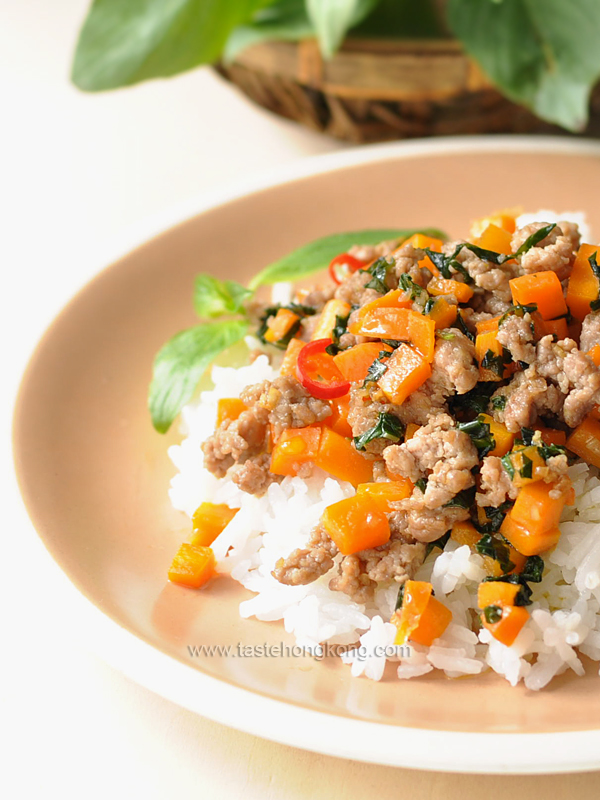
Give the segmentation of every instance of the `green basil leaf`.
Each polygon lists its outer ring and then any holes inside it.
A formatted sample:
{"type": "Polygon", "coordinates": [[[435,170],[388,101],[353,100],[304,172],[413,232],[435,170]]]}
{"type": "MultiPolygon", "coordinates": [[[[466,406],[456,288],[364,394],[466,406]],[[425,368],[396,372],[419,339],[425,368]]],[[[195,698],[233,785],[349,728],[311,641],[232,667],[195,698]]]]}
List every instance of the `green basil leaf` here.
{"type": "Polygon", "coordinates": [[[403,423],[397,417],[390,413],[386,412],[381,412],[375,425],[360,436],[354,437],[355,448],[359,451],[364,450],[367,444],[376,439],[383,438],[393,442],[397,442],[403,439],[405,430],[403,423]]]}
{"type": "Polygon", "coordinates": [[[386,240],[396,239],[404,240],[418,232],[434,237],[445,239],[447,235],[435,229],[376,229],[329,235],[301,247],[279,260],[267,266],[250,281],[249,288],[254,290],[260,285],[299,280],[327,268],[332,259],[341,253],[345,252],[354,245],[374,245],[386,240]]]}
{"type": "Polygon", "coordinates": [[[231,63],[237,55],[247,48],[265,41],[296,41],[315,36],[315,29],[307,14],[304,0],[278,0],[257,12],[250,23],[236,27],[232,32],[226,43],[223,55],[224,63],[231,63]]]}
{"type": "Polygon", "coordinates": [[[207,274],[200,274],[195,278],[194,293],[194,305],[197,315],[202,318],[213,318],[228,314],[244,313],[244,301],[254,293],[235,281],[221,281],[207,274]]]}
{"type": "Polygon", "coordinates": [[[379,0],[306,0],[306,6],[308,15],[316,30],[321,52],[325,58],[331,58],[339,47],[350,28],[357,24],[374,8],[379,0]]]}
{"type": "Polygon", "coordinates": [[[528,237],[513,255],[512,257],[515,258],[521,256],[540,243],[544,239],[556,228],[556,223],[551,223],[536,231],[528,237]]]}
{"type": "Polygon", "coordinates": [[[72,80],[81,89],[87,91],[101,91],[134,84],[147,79],[171,76],[199,65],[213,62],[218,59],[229,35],[236,26],[251,21],[254,11],[267,4],[268,0],[160,0],[95,0],[81,30],[72,69],[72,80]]]}
{"type": "Polygon", "coordinates": [[[506,0],[497,3],[479,0],[448,0],[448,21],[451,29],[462,42],[469,54],[478,61],[485,72],[505,95],[531,109],[540,117],[574,131],[581,130],[587,121],[590,91],[600,76],[600,49],[597,44],[600,31],[600,4],[595,0],[506,0]]]}
{"type": "Polygon", "coordinates": [[[483,611],[485,619],[489,624],[493,624],[500,621],[502,618],[503,613],[501,607],[494,605],[487,606],[483,611]]]}
{"type": "Polygon", "coordinates": [[[202,375],[217,355],[242,339],[248,333],[248,323],[243,320],[231,320],[202,324],[178,333],[161,348],[154,361],[153,378],[150,386],[148,404],[153,424],[158,432],[165,433],[185,403],[191,398],[202,375]]]}

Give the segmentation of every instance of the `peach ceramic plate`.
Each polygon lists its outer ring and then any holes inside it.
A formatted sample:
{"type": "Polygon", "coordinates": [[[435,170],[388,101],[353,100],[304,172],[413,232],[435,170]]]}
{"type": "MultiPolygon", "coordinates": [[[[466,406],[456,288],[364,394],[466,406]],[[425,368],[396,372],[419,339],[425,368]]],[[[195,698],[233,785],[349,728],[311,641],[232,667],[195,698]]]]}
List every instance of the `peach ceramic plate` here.
{"type": "Polygon", "coordinates": [[[297,246],[328,233],[373,227],[435,226],[463,236],[470,220],[496,208],[521,205],[528,209],[585,210],[594,229],[600,232],[600,145],[542,138],[470,138],[364,148],[306,161],[253,188],[207,204],[190,217],[146,242],[103,271],[70,302],[42,339],[26,371],[17,402],[14,429],[16,468],[23,496],[41,540],[79,592],[101,653],[130,677],[187,708],[224,723],[278,741],[326,753],[387,764],[458,771],[533,772],[588,769],[600,766],[600,681],[597,666],[589,664],[585,678],[566,673],[540,694],[512,687],[494,674],[452,681],[437,673],[406,682],[397,681],[392,667],[380,683],[351,678],[349,669],[333,658],[244,655],[249,645],[292,645],[281,624],[239,619],[237,605],[249,594],[231,580],[220,577],[199,593],[166,583],[166,569],[187,529],[187,521],[170,508],[166,491],[173,470],[165,450],[179,438],[176,429],[165,438],[153,431],[146,408],[146,394],[154,352],[175,332],[195,322],[191,304],[192,279],[199,270],[244,281],[268,263],[297,246]],[[201,644],[231,646],[230,655],[192,656],[188,647],[201,644]]]}

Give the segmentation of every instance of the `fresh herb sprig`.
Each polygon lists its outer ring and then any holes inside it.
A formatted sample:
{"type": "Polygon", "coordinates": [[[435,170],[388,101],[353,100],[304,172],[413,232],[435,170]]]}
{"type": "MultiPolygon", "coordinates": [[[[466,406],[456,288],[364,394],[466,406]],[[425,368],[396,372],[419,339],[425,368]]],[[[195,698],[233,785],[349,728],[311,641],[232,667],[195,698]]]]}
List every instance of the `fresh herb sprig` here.
{"type": "Polygon", "coordinates": [[[383,438],[394,443],[401,441],[403,439],[405,430],[404,426],[400,419],[388,412],[381,412],[375,425],[359,436],[354,437],[354,443],[356,450],[360,451],[365,450],[367,444],[377,439],[383,438]]]}

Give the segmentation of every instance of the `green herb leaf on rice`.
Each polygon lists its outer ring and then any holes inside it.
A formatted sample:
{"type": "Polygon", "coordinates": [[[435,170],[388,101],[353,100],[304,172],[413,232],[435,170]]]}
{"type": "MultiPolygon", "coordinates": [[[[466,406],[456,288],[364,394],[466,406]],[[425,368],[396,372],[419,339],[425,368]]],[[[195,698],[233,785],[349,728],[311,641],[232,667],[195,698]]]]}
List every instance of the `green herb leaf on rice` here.
{"type": "Polygon", "coordinates": [[[154,362],[153,377],[149,392],[149,408],[153,424],[157,431],[165,433],[185,403],[190,400],[202,375],[214,359],[222,352],[241,340],[248,332],[248,323],[244,320],[228,320],[202,324],[181,332],[172,338],[158,353],[154,362]]]}
{"type": "Polygon", "coordinates": [[[406,239],[418,232],[444,239],[446,235],[435,229],[375,229],[329,235],[321,238],[299,248],[264,268],[250,281],[249,288],[255,290],[258,286],[282,282],[295,281],[309,276],[326,268],[334,257],[346,251],[354,245],[374,245],[383,241],[397,239],[401,241],[406,239]]]}

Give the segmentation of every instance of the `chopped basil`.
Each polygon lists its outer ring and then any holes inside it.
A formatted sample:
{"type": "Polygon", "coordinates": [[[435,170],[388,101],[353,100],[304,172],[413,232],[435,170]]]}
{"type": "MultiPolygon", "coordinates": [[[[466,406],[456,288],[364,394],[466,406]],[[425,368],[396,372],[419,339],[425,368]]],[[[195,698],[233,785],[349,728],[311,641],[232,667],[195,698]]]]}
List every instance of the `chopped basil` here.
{"type": "Polygon", "coordinates": [[[423,494],[425,493],[427,484],[427,478],[420,478],[416,481],[415,485],[423,494]]]}
{"type": "Polygon", "coordinates": [[[432,262],[446,280],[454,277],[452,270],[461,274],[467,284],[473,284],[474,280],[469,274],[465,266],[455,259],[466,244],[460,243],[455,249],[452,255],[448,256],[442,253],[432,251],[430,248],[424,248],[424,252],[426,252],[432,262]]]}
{"type": "Polygon", "coordinates": [[[482,420],[482,415],[480,415],[474,420],[467,422],[458,423],[457,428],[464,433],[468,434],[479,453],[480,459],[484,458],[495,446],[495,440],[491,432],[490,425],[482,420]]]}
{"type": "Polygon", "coordinates": [[[511,256],[509,256],[485,249],[471,243],[467,243],[463,246],[481,259],[493,263],[497,265],[501,265],[511,258],[511,256]]]}
{"type": "MultiPolygon", "coordinates": [[[[600,282],[600,265],[598,265],[597,260],[596,251],[588,257],[588,262],[593,272],[596,277],[600,282]]],[[[592,311],[598,311],[600,308],[600,288],[599,290],[598,298],[590,303],[590,307],[592,311]]]]}
{"type": "Polygon", "coordinates": [[[372,276],[370,281],[366,283],[365,288],[371,288],[385,295],[389,290],[386,281],[389,269],[394,265],[393,261],[389,261],[383,257],[376,260],[368,269],[364,270],[372,276]]]}
{"type": "Polygon", "coordinates": [[[474,342],[475,340],[475,336],[468,328],[465,322],[460,309],[459,308],[457,315],[455,323],[459,330],[469,339],[474,342]]]}
{"type": "Polygon", "coordinates": [[[521,429],[521,433],[520,440],[525,446],[529,446],[533,445],[534,435],[535,437],[536,431],[525,427],[521,429]]]}
{"type": "MultiPolygon", "coordinates": [[[[519,304],[513,305],[502,315],[498,323],[498,327],[501,327],[508,318],[512,316],[516,316],[521,318],[525,316],[526,312],[530,314],[537,311],[537,304],[533,303],[532,304],[524,305],[519,304]]],[[[531,328],[534,334],[534,327],[532,323],[531,328]]]]}
{"type": "Polygon", "coordinates": [[[519,471],[520,476],[525,479],[531,479],[533,472],[533,461],[527,456],[523,454],[522,458],[523,464],[519,471]]]}
{"type": "Polygon", "coordinates": [[[538,244],[552,232],[556,226],[556,223],[552,223],[543,227],[529,236],[513,255],[507,258],[515,258],[521,256],[538,244]]]}
{"type": "Polygon", "coordinates": [[[484,507],[484,511],[488,520],[486,523],[480,523],[476,520],[473,522],[476,528],[481,534],[491,533],[495,533],[499,531],[506,514],[512,505],[512,501],[506,501],[498,507],[484,507]]]}
{"type": "Polygon", "coordinates": [[[565,446],[560,445],[543,443],[537,447],[538,452],[545,462],[548,458],[562,455],[567,455],[567,451],[565,446]]]}
{"type": "Polygon", "coordinates": [[[417,299],[427,299],[429,296],[426,290],[415,282],[407,273],[400,275],[399,284],[403,290],[410,291],[410,298],[413,302],[417,299]]]}
{"type": "Polygon", "coordinates": [[[457,412],[473,412],[477,414],[482,414],[487,410],[490,400],[490,395],[494,392],[496,387],[493,382],[480,382],[471,390],[465,394],[452,396],[449,400],[450,408],[455,417],[457,412]]]}
{"type": "Polygon", "coordinates": [[[535,555],[527,558],[527,560],[520,576],[523,581],[538,583],[541,582],[544,569],[544,561],[540,556],[535,555]]]}
{"type": "Polygon", "coordinates": [[[383,360],[390,358],[391,353],[387,351],[381,351],[377,357],[370,366],[362,387],[366,387],[369,382],[376,382],[383,376],[389,366],[383,360]]]}
{"type": "Polygon", "coordinates": [[[476,489],[475,485],[471,488],[458,492],[451,500],[444,504],[443,508],[459,508],[468,509],[473,505],[476,489]]]}
{"type": "Polygon", "coordinates": [[[455,334],[450,331],[437,331],[436,334],[438,337],[444,340],[452,340],[455,338],[455,334]]]}
{"type": "Polygon", "coordinates": [[[498,395],[491,398],[491,405],[493,410],[499,411],[503,411],[506,407],[507,397],[506,395],[498,395]]]}
{"type": "Polygon", "coordinates": [[[487,623],[492,624],[499,622],[502,618],[503,613],[501,607],[495,605],[491,605],[486,607],[483,611],[484,616],[487,623]]]}
{"type": "Polygon", "coordinates": [[[332,344],[327,347],[326,350],[330,355],[336,355],[341,349],[339,345],[339,342],[341,338],[347,331],[348,320],[350,315],[349,314],[345,316],[336,315],[335,321],[335,325],[332,331],[332,344]]]}
{"type": "Polygon", "coordinates": [[[506,366],[511,363],[511,356],[509,351],[504,347],[501,355],[495,355],[491,349],[486,352],[481,362],[481,366],[483,369],[487,369],[493,372],[501,378],[504,376],[504,371],[506,366]]]}
{"type": "Polygon", "coordinates": [[[395,416],[387,412],[381,412],[379,416],[377,423],[371,428],[361,435],[354,437],[354,444],[356,449],[360,451],[365,449],[366,445],[372,441],[381,438],[394,442],[400,441],[404,435],[404,426],[400,420],[395,416]]]}
{"type": "Polygon", "coordinates": [[[510,453],[509,453],[501,457],[501,462],[505,470],[508,474],[511,480],[514,480],[515,470],[514,465],[513,465],[510,453]]]}
{"type": "Polygon", "coordinates": [[[436,299],[430,297],[427,301],[423,309],[423,314],[425,315],[429,315],[433,309],[435,305],[436,299]]]}
{"type": "Polygon", "coordinates": [[[503,573],[506,573],[515,567],[514,563],[510,561],[508,545],[501,540],[495,537],[491,534],[484,534],[476,544],[476,549],[479,554],[486,556],[498,561],[503,573]]]}
{"type": "Polygon", "coordinates": [[[393,349],[397,349],[402,342],[399,340],[395,340],[381,339],[380,341],[385,344],[389,346],[393,349]]]}
{"type": "Polygon", "coordinates": [[[399,588],[396,602],[394,611],[397,611],[401,609],[403,604],[405,587],[405,582],[399,588]]]}
{"type": "Polygon", "coordinates": [[[439,538],[436,540],[428,543],[426,548],[425,559],[432,551],[436,547],[443,551],[449,539],[451,534],[451,530],[449,530],[439,538]]]}

